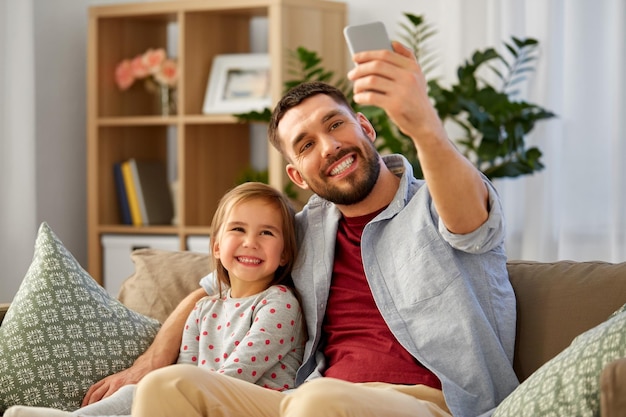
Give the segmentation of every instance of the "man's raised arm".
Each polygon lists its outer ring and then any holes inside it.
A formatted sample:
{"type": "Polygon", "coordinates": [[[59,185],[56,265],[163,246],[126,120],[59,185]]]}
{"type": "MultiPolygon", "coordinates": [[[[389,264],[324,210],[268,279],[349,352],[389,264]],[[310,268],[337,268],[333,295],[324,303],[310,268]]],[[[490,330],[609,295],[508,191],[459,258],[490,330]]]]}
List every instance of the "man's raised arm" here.
{"type": "Polygon", "coordinates": [[[438,213],[446,227],[451,233],[464,234],[473,231],[486,221],[488,214],[488,191],[479,172],[468,159],[463,156],[449,139],[427,93],[427,84],[420,67],[411,51],[396,41],[392,43],[395,52],[384,50],[361,52],[352,56],[357,66],[348,73],[348,78],[354,82],[354,100],[360,104],[382,107],[401,131],[413,140],[424,175],[438,213]]]}

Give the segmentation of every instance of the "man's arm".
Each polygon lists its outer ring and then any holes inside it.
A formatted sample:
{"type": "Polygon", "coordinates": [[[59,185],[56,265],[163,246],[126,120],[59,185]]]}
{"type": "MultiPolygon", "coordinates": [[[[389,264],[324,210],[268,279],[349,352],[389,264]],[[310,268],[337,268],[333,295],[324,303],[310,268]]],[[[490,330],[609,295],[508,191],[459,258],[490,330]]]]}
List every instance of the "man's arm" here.
{"type": "Polygon", "coordinates": [[[383,108],[391,119],[415,144],[422,169],[435,205],[441,219],[449,231],[459,234],[469,233],[485,222],[488,216],[488,192],[479,172],[468,159],[463,156],[449,139],[427,93],[427,84],[420,67],[411,51],[397,42],[393,42],[394,52],[381,50],[362,52],[354,55],[353,59],[358,65],[348,73],[348,78],[354,82],[354,99],[358,104],[373,105],[383,108]]]}
{"type": "Polygon", "coordinates": [[[153,370],[175,363],[177,359],[182,338],[183,327],[189,314],[198,300],[207,294],[203,288],[199,288],[183,299],[163,324],[150,347],[137,359],[130,368],[109,376],[99,381],[90,388],[83,399],[82,407],[91,404],[111,395],[124,385],[135,384],[148,373],[153,370]]]}

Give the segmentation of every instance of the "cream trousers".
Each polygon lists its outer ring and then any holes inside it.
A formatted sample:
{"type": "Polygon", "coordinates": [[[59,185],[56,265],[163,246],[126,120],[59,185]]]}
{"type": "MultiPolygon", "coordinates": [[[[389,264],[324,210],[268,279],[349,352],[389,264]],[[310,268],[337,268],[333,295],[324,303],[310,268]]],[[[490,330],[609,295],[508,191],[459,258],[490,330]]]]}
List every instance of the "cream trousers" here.
{"type": "Polygon", "coordinates": [[[352,383],[330,378],[317,378],[288,393],[274,391],[234,378],[201,369],[191,365],[173,365],[152,372],[138,384],[132,410],[132,417],[173,417],[177,416],[196,417],[371,417],[451,417],[441,391],[422,385],[409,386],[380,383],[352,383]]]}

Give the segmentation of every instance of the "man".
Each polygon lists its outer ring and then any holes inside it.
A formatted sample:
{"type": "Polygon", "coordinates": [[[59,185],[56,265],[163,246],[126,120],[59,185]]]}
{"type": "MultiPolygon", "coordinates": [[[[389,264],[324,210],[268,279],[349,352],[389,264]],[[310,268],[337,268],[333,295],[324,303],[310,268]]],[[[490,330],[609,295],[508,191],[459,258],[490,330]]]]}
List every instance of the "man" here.
{"type": "MultiPolygon", "coordinates": [[[[353,55],[357,66],[347,74],[354,84],[354,101],[364,105],[378,105],[415,144],[426,181],[413,179],[410,165],[400,155],[381,157],[372,146],[376,133],[363,114],[355,114],[339,91],[322,83],[305,84],[290,91],[275,108],[269,128],[270,139],[288,161],[287,174],[296,185],[316,193],[298,216],[301,254],[292,274],[301,297],[309,334],[304,361],[297,377],[298,388],[287,394],[268,390],[233,379],[188,367],[172,366],[152,373],[138,384],[133,416],[166,416],[170,415],[282,417],[333,416],[477,416],[494,408],[518,383],[511,365],[515,331],[515,298],[507,276],[502,211],[494,188],[450,142],[429,100],[420,67],[409,50],[394,41],[394,51],[368,51],[353,55]]],[[[171,330],[193,303],[193,293],[176,311],[147,353],[128,371],[92,389],[87,402],[115,389],[119,381],[137,379],[176,356],[173,348],[163,341],[179,337],[171,330]]]]}

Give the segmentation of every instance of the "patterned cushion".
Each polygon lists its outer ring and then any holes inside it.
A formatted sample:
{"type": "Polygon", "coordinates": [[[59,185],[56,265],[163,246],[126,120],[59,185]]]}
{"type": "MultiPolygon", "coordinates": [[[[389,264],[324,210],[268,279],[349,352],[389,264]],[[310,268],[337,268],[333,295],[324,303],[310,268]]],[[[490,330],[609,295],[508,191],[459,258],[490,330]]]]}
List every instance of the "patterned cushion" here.
{"type": "Polygon", "coordinates": [[[15,404],[51,407],[66,410],[73,410],[79,407],[85,393],[92,384],[104,377],[127,367],[148,347],[160,326],[157,321],[134,312],[113,298],[87,274],[44,222],[40,227],[36,241],[33,261],[9,309],[0,329],[0,414],[8,407],[15,404]]]}
{"type": "Polygon", "coordinates": [[[626,304],[606,321],[575,338],[569,347],[537,370],[498,406],[492,417],[547,416],[600,416],[599,375],[606,364],[620,358],[626,357],[626,304]]]}

